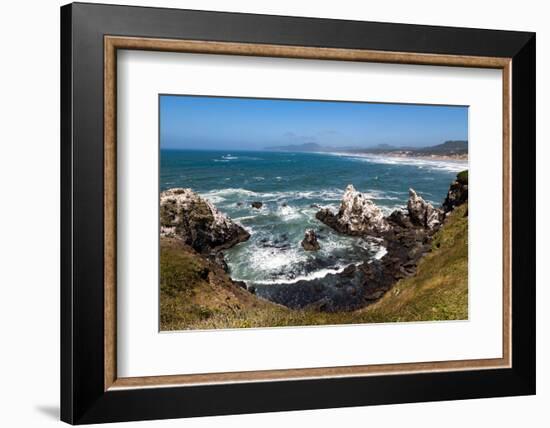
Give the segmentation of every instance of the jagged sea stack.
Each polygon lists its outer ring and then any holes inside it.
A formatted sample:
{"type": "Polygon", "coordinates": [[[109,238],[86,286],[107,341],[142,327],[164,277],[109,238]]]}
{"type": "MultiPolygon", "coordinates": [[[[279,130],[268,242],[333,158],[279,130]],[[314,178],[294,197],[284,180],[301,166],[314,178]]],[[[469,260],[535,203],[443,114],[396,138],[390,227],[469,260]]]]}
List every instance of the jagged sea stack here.
{"type": "Polygon", "coordinates": [[[314,230],[313,229],[309,229],[307,230],[306,230],[304,238],[301,243],[302,247],[307,251],[317,251],[320,249],[320,245],[318,242],[317,237],[314,230]]]}
{"type": "Polygon", "coordinates": [[[357,191],[351,183],[347,187],[343,197],[339,211],[336,215],[329,209],[323,209],[316,213],[316,218],[339,232],[350,235],[379,234],[387,231],[391,228],[384,216],[382,211],[367,195],[357,191]]]}
{"type": "Polygon", "coordinates": [[[437,228],[441,224],[442,214],[441,210],[433,207],[430,203],[427,202],[411,188],[409,191],[409,199],[407,205],[409,216],[413,224],[426,228],[430,230],[437,228]]]}
{"type": "Polygon", "coordinates": [[[179,239],[200,253],[210,253],[224,250],[249,239],[250,235],[244,228],[234,222],[228,217],[222,213],[212,204],[207,200],[202,198],[190,189],[174,188],[162,192],[160,196],[160,237],[175,238],[179,239]]]}

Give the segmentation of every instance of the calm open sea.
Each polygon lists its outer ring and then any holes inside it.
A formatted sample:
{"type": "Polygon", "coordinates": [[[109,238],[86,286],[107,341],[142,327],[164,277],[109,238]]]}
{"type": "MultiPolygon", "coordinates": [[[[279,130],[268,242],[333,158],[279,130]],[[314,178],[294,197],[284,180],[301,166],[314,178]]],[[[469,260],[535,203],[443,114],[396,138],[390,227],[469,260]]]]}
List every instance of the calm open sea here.
{"type": "Polygon", "coordinates": [[[357,190],[368,194],[376,204],[389,214],[393,210],[406,205],[409,187],[413,188],[425,199],[438,206],[442,203],[451,182],[459,171],[467,169],[467,162],[437,161],[334,154],[271,152],[238,152],[161,150],[160,190],[176,187],[190,188],[209,200],[251,233],[251,239],[225,252],[232,278],[255,286],[259,294],[272,284],[292,283],[302,279],[320,278],[328,273],[341,271],[349,264],[364,261],[366,257],[382,257],[384,250],[377,241],[339,235],[315,219],[315,213],[322,207],[338,208],[346,186],[352,183],[357,190]],[[319,252],[305,252],[300,245],[307,228],[316,230],[321,248],[319,252]],[[264,204],[260,210],[250,207],[255,200],[264,204]]]}

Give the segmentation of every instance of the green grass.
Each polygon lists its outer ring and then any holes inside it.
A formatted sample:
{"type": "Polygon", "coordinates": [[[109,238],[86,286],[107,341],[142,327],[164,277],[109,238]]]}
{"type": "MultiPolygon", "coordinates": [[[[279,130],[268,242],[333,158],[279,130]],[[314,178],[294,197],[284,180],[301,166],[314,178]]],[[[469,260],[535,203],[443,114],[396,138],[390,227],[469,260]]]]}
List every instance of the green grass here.
{"type": "Polygon", "coordinates": [[[280,307],[269,302],[264,301],[249,293],[233,283],[224,271],[219,267],[200,255],[190,247],[174,239],[162,238],[161,242],[160,265],[160,318],[161,330],[176,330],[194,328],[218,328],[222,325],[245,326],[238,316],[246,317],[259,307],[280,307]],[[209,327],[210,323],[216,327],[209,327]]]}
{"type": "Polygon", "coordinates": [[[457,181],[462,184],[467,185],[468,183],[468,169],[457,174],[457,181]]]}
{"type": "Polygon", "coordinates": [[[175,296],[180,294],[189,295],[194,289],[208,278],[209,270],[204,260],[190,252],[180,251],[176,248],[168,246],[161,246],[160,266],[161,274],[160,286],[161,292],[170,296],[175,296]]]}
{"type": "Polygon", "coordinates": [[[160,314],[161,326],[169,330],[168,326],[178,324],[191,324],[208,317],[212,314],[208,309],[192,303],[196,292],[207,283],[209,271],[204,260],[189,251],[184,251],[176,246],[168,245],[161,245],[160,268],[160,314]]]}
{"type": "Polygon", "coordinates": [[[364,311],[372,322],[379,321],[415,321],[438,320],[455,320],[468,318],[468,232],[467,203],[453,211],[442,229],[435,234],[432,244],[432,252],[426,255],[419,264],[417,272],[414,276],[401,280],[378,302],[364,311]]]}
{"type": "Polygon", "coordinates": [[[415,275],[401,280],[375,304],[352,312],[327,313],[310,310],[292,310],[258,298],[232,284],[225,273],[186,247],[170,244],[161,245],[161,326],[162,330],[240,328],[247,327],[281,327],[286,326],[344,324],[468,319],[468,233],[467,204],[454,209],[445,224],[434,236],[431,252],[421,260],[415,275]]]}

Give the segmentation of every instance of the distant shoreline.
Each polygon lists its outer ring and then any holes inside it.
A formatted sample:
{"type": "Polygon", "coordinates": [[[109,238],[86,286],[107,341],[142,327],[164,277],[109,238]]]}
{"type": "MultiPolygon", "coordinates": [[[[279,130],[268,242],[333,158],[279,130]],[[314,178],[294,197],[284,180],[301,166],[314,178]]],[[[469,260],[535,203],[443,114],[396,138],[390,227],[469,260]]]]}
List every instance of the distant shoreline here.
{"type": "Polygon", "coordinates": [[[430,155],[424,155],[402,152],[378,152],[374,153],[364,152],[332,151],[311,151],[289,150],[247,149],[213,149],[191,148],[161,148],[161,151],[168,152],[185,152],[189,151],[194,152],[232,153],[283,153],[312,154],[320,154],[340,156],[349,156],[370,158],[399,159],[413,159],[430,161],[454,161],[467,163],[468,159],[468,154],[430,155]]]}
{"type": "Polygon", "coordinates": [[[350,155],[361,156],[377,156],[387,158],[393,158],[416,159],[423,160],[446,161],[455,161],[468,162],[468,154],[454,155],[418,155],[407,153],[401,153],[389,152],[387,153],[349,153],[350,155]]]}
{"type": "Polygon", "coordinates": [[[440,161],[448,161],[455,162],[459,164],[468,164],[468,155],[416,155],[408,153],[397,153],[393,152],[385,153],[369,153],[361,152],[363,153],[347,152],[313,152],[319,154],[325,154],[338,156],[370,158],[391,159],[397,159],[401,160],[405,159],[409,160],[440,161]]]}
{"type": "Polygon", "coordinates": [[[450,161],[455,160],[460,161],[464,161],[468,160],[468,144],[467,140],[449,140],[435,146],[415,147],[407,147],[405,146],[397,147],[386,144],[382,144],[368,148],[350,147],[328,147],[315,143],[307,143],[300,145],[296,145],[272,147],[265,148],[283,151],[310,152],[322,152],[348,154],[359,156],[374,156],[400,158],[429,160],[442,161],[450,161]]]}

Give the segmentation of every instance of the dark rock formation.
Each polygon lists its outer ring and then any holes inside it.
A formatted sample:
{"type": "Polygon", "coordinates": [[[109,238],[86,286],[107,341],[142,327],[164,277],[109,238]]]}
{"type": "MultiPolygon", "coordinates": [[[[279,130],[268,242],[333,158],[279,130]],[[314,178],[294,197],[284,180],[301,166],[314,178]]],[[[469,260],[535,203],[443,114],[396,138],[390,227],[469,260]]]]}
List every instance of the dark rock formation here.
{"type": "MultiPolygon", "coordinates": [[[[205,254],[213,254],[221,250],[229,248],[239,243],[247,240],[250,236],[246,230],[221,212],[207,200],[202,198],[190,189],[177,188],[164,191],[160,196],[160,237],[178,238],[198,252],[205,254]]],[[[218,259],[217,263],[223,267],[218,259]]]]}
{"type": "Polygon", "coordinates": [[[413,226],[407,212],[400,209],[396,209],[387,218],[388,222],[394,227],[396,226],[404,228],[409,228],[413,227],[413,226]]]}
{"type": "Polygon", "coordinates": [[[323,223],[335,230],[341,233],[346,233],[346,229],[339,224],[337,215],[333,213],[330,209],[326,208],[321,208],[316,214],[316,218],[323,223]]]}
{"type": "MultiPolygon", "coordinates": [[[[409,192],[409,198],[406,210],[398,209],[385,218],[380,209],[369,199],[358,192],[350,185],[346,190],[339,212],[335,214],[327,209],[322,209],[316,214],[316,218],[340,233],[356,236],[373,236],[381,239],[387,253],[379,259],[366,261],[357,266],[348,266],[344,272],[328,275],[323,279],[293,284],[294,291],[283,285],[279,285],[274,292],[274,301],[292,307],[307,307],[327,311],[355,310],[377,300],[399,280],[416,273],[417,265],[424,254],[431,251],[432,237],[445,219],[444,211],[429,204],[411,188],[409,192]],[[320,288],[324,292],[314,292],[320,288]]],[[[467,186],[464,193],[464,177],[461,182],[457,181],[460,186],[460,198],[457,191],[451,193],[458,196],[453,200],[459,201],[464,194],[467,201],[467,186]]],[[[457,184],[452,183],[450,193],[457,184]]]]}
{"type": "Polygon", "coordinates": [[[370,263],[365,263],[360,266],[365,274],[365,287],[373,293],[369,298],[376,301],[378,292],[382,290],[385,291],[389,290],[394,283],[400,279],[414,274],[418,263],[424,254],[431,251],[431,235],[421,228],[405,228],[395,227],[391,234],[387,236],[384,242],[386,246],[387,253],[379,260],[375,260],[370,263]]]}
{"type": "Polygon", "coordinates": [[[316,251],[320,249],[320,246],[318,242],[317,237],[314,230],[313,229],[309,229],[307,230],[306,230],[304,238],[301,243],[302,247],[307,251],[316,251]]]}
{"type": "Polygon", "coordinates": [[[255,201],[251,203],[251,205],[253,208],[260,209],[263,205],[263,203],[258,201],[255,201]]]}
{"type": "Polygon", "coordinates": [[[442,207],[445,213],[452,211],[456,207],[465,203],[468,199],[468,170],[458,173],[456,180],[451,184],[451,185],[445,200],[443,203],[442,207]]]}
{"type": "Polygon", "coordinates": [[[210,261],[214,263],[218,266],[222,268],[226,273],[229,272],[229,268],[226,262],[222,251],[213,251],[208,257],[210,261]]]}
{"type": "Polygon", "coordinates": [[[307,309],[327,312],[348,311],[364,306],[364,274],[353,265],[339,274],[329,274],[322,278],[309,280],[303,280],[290,284],[283,283],[279,284],[271,284],[257,289],[257,294],[266,299],[293,309],[307,309]]]}
{"type": "Polygon", "coordinates": [[[246,284],[244,281],[233,281],[231,282],[241,288],[246,290],[247,289],[247,285],[246,284]]]}

